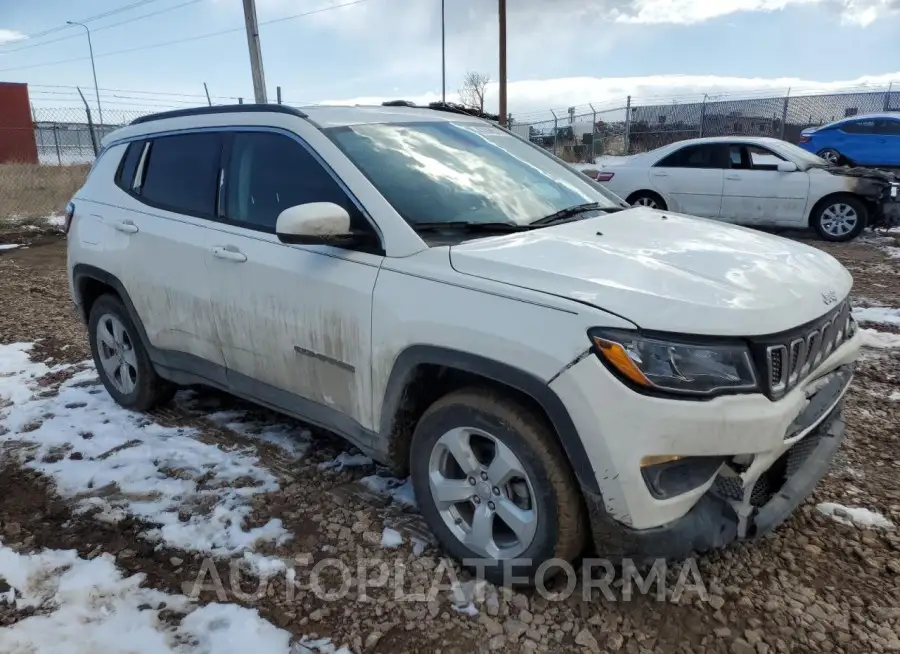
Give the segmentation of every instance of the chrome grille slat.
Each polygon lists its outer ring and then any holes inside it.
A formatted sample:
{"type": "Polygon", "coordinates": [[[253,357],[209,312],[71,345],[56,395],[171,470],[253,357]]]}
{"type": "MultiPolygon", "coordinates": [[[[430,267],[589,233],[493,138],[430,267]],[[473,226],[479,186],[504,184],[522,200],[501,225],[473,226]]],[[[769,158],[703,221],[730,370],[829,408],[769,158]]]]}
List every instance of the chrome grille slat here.
{"type": "Polygon", "coordinates": [[[765,351],[770,395],[781,397],[801,382],[812,372],[845,341],[853,335],[850,303],[845,300],[842,304],[805,332],[788,337],[781,343],[768,344],[765,351]]]}

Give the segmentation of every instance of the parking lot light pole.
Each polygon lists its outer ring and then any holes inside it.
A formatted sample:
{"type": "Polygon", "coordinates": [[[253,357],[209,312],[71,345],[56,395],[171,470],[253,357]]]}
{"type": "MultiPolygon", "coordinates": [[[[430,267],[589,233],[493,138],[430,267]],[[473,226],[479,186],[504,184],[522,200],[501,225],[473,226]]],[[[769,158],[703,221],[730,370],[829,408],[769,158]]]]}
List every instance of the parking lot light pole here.
{"type": "Polygon", "coordinates": [[[83,23],[72,21],[67,21],[67,25],[77,25],[83,27],[86,31],[89,48],[95,91],[98,106],[99,122],[100,126],[103,127],[103,118],[96,73],[95,64],[89,27],[83,23]]]}
{"type": "Polygon", "coordinates": [[[507,45],[506,0],[499,0],[498,6],[499,20],[499,125],[507,127],[507,45]]]}

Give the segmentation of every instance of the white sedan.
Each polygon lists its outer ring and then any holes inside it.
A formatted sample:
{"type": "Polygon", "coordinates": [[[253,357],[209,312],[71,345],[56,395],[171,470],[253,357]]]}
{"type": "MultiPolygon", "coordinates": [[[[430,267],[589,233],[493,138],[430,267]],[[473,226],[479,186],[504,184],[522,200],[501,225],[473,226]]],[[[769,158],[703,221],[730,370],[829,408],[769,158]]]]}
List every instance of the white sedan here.
{"type": "Polygon", "coordinates": [[[646,153],[625,157],[601,157],[593,164],[579,164],[578,168],[632,205],[641,205],[745,225],[800,228],[813,227],[825,241],[847,241],[858,235],[868,223],[879,219],[885,201],[892,192],[890,183],[874,179],[866,172],[838,167],[792,144],[772,138],[711,137],[681,141],[646,153]]]}

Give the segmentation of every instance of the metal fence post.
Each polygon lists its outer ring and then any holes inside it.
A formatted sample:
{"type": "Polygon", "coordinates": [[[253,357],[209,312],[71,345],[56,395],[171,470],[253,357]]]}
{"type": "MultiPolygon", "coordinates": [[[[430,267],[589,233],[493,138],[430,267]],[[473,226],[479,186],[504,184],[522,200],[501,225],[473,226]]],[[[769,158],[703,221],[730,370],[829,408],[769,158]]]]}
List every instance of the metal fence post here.
{"type": "Polygon", "coordinates": [[[631,96],[629,95],[626,102],[625,128],[624,135],[624,144],[625,154],[630,154],[630,138],[631,116],[631,96]]]}
{"type": "Polygon", "coordinates": [[[277,104],[281,105],[282,103],[282,90],[280,86],[276,86],[276,92],[277,104]]]}
{"type": "Polygon", "coordinates": [[[553,154],[558,156],[557,146],[558,144],[558,119],[554,111],[551,109],[551,113],[553,116],[554,121],[553,136],[553,154]]]}
{"type": "Polygon", "coordinates": [[[789,104],[790,98],[790,86],[784,99],[782,115],[779,138],[783,140],[785,135],[786,124],[788,113],[789,104]]]}
{"type": "Polygon", "coordinates": [[[58,161],[58,165],[61,165],[61,153],[59,141],[59,127],[58,123],[53,123],[53,127],[54,143],[58,161]]]}
{"type": "Polygon", "coordinates": [[[92,149],[95,158],[98,153],[98,146],[93,124],[90,108],[84,96],[79,87],[76,87],[85,107],[89,133],[90,134],[92,149]]]}
{"type": "Polygon", "coordinates": [[[883,111],[891,111],[891,99],[892,85],[892,81],[891,81],[885,94],[884,100],[884,104],[883,111]]]}
{"type": "Polygon", "coordinates": [[[701,106],[700,118],[699,127],[699,137],[702,138],[704,134],[705,120],[707,102],[708,94],[704,94],[703,100],[701,106]]]}
{"type": "Polygon", "coordinates": [[[592,112],[591,147],[591,152],[590,159],[588,163],[592,163],[596,155],[597,127],[597,114],[596,110],[590,102],[589,106],[592,112]]]}

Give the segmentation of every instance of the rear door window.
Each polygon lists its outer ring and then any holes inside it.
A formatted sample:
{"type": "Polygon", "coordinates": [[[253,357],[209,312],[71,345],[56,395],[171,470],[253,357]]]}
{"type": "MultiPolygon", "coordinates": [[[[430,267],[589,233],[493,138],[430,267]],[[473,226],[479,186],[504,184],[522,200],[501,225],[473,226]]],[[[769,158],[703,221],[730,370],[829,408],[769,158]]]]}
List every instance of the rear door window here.
{"type": "Polygon", "coordinates": [[[141,186],[141,199],[148,204],[172,212],[204,218],[215,218],[222,144],[221,135],[211,132],[203,132],[159,137],[152,140],[145,166],[143,182],[141,186]]]}
{"type": "Polygon", "coordinates": [[[655,167],[677,168],[719,169],[724,167],[720,152],[721,148],[717,145],[711,144],[699,144],[685,147],[667,156],[657,163],[655,167]]]}
{"type": "Polygon", "coordinates": [[[875,133],[875,119],[867,119],[863,120],[853,121],[846,123],[840,127],[840,130],[846,133],[853,134],[871,134],[875,133]]]}

